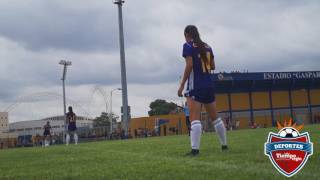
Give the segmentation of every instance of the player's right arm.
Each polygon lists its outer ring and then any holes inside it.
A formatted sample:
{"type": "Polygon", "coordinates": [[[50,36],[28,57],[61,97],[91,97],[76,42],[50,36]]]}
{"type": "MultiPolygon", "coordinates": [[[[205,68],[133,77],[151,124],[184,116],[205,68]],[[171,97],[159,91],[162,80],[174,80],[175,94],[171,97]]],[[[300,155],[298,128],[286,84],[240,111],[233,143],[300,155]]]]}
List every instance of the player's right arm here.
{"type": "Polygon", "coordinates": [[[183,51],[182,56],[185,58],[186,64],[183,76],[178,92],[178,96],[181,97],[183,96],[182,93],[185,84],[190,75],[191,72],[193,68],[193,58],[192,60],[193,49],[191,45],[187,43],[185,43],[183,47],[183,51]]]}
{"type": "Polygon", "coordinates": [[[180,97],[184,96],[182,94],[182,92],[184,88],[184,86],[187,80],[190,75],[191,71],[192,71],[193,67],[192,57],[190,56],[188,56],[184,59],[186,59],[186,64],[183,77],[181,82],[180,87],[178,91],[178,96],[180,97]]]}

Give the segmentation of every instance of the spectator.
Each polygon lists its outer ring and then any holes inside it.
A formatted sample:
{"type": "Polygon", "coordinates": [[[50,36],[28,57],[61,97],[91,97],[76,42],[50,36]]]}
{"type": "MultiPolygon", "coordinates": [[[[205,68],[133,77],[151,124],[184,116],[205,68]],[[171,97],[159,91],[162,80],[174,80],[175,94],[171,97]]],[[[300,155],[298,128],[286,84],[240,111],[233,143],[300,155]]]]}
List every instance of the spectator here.
{"type": "Polygon", "coordinates": [[[43,133],[44,137],[44,144],[42,144],[46,147],[49,146],[51,135],[51,131],[50,133],[51,129],[51,126],[49,121],[47,121],[47,123],[44,127],[44,135],[43,133]]]}
{"type": "Polygon", "coordinates": [[[184,112],[186,119],[186,124],[188,131],[189,136],[190,136],[190,132],[191,128],[190,119],[189,120],[190,114],[189,109],[187,103],[188,102],[185,102],[184,111],[184,112]]]}

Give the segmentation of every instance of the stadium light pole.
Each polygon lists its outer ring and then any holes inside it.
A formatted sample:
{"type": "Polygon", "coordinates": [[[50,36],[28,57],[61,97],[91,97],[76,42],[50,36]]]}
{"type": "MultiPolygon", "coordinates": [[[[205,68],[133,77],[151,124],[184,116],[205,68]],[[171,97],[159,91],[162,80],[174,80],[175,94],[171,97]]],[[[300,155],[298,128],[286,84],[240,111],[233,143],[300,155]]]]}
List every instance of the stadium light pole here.
{"type": "Polygon", "coordinates": [[[112,90],[111,89],[110,96],[110,115],[109,113],[110,119],[110,133],[112,133],[113,127],[112,128],[113,123],[112,118],[112,95],[114,91],[119,90],[123,90],[121,88],[117,88],[112,90]]]}
{"type": "Polygon", "coordinates": [[[67,70],[67,67],[72,65],[72,62],[70,61],[62,60],[58,63],[61,65],[63,65],[63,74],[61,80],[62,80],[63,96],[63,104],[64,120],[64,129],[66,132],[66,102],[65,87],[65,82],[67,70]]]}
{"type": "Polygon", "coordinates": [[[118,15],[119,29],[119,33],[120,51],[121,71],[121,75],[122,93],[122,97],[123,117],[122,121],[123,125],[123,128],[125,132],[125,136],[128,137],[128,133],[129,115],[128,105],[127,88],[126,72],[125,59],[124,40],[123,25],[122,10],[122,6],[125,1],[123,0],[114,0],[114,5],[115,3],[118,7],[118,15]]]}

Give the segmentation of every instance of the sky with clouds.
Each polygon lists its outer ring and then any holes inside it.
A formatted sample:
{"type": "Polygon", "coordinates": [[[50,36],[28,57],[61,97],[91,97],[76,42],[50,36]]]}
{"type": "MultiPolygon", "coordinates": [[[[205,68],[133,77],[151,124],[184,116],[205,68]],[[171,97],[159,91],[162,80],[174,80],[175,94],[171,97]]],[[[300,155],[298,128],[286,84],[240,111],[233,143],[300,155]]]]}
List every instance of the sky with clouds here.
{"type": "MultiPolygon", "coordinates": [[[[253,1],[249,0],[230,1],[226,0],[164,0],[160,1],[152,0],[127,0],[123,7],[126,58],[128,89],[128,98],[133,117],[146,116],[149,109],[150,102],[159,98],[181,104],[182,100],[176,96],[179,80],[184,68],[184,61],[181,56],[182,46],[184,42],[183,31],[186,25],[193,24],[198,26],[202,39],[213,47],[216,61],[217,71],[248,70],[252,72],[275,71],[299,71],[320,70],[320,2],[316,0],[312,1],[288,0],[253,1]]],[[[57,63],[62,59],[72,61],[72,65],[68,70],[66,86],[68,103],[74,106],[77,114],[93,117],[97,116],[103,111],[110,110],[110,91],[121,86],[120,77],[120,70],[117,9],[112,0],[52,0],[48,1],[38,0],[0,0],[0,107],[0,111],[9,110],[10,122],[41,118],[62,114],[61,82],[62,66],[57,63]]],[[[121,103],[121,91],[113,91],[113,111],[119,115],[121,103]]]]}

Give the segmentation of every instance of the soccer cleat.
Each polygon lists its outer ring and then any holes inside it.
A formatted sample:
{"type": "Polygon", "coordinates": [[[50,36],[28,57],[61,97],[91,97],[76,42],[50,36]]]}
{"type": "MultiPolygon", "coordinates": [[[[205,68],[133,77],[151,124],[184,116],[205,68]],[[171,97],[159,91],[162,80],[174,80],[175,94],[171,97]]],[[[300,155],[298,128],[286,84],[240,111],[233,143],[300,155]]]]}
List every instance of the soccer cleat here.
{"type": "Polygon", "coordinates": [[[199,150],[196,149],[192,149],[191,152],[187,153],[186,156],[192,156],[193,157],[199,155],[199,150]]]}
{"type": "Polygon", "coordinates": [[[221,147],[222,151],[228,151],[228,146],[226,145],[222,145],[221,147]]]}

